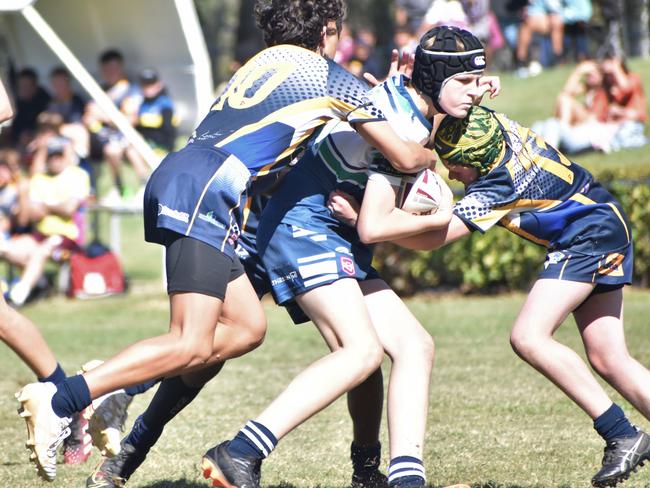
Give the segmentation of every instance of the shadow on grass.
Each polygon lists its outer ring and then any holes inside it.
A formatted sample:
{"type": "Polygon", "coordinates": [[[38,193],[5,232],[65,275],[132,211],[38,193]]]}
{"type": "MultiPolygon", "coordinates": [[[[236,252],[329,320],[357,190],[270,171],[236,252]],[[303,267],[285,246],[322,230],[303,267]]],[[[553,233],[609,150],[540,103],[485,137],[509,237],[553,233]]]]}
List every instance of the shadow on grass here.
{"type": "Polygon", "coordinates": [[[159,481],[149,484],[145,485],[145,488],[206,488],[207,485],[206,482],[197,482],[184,478],[176,480],[171,480],[159,481]]]}
{"type": "MultiPolygon", "coordinates": [[[[145,485],[145,488],[206,488],[206,483],[187,480],[186,477],[178,480],[164,481],[160,481],[150,484],[145,485]]],[[[500,483],[489,481],[488,482],[474,483],[466,485],[457,485],[460,486],[471,486],[471,488],[535,488],[535,485],[524,485],[504,483],[500,483]]],[[[267,488],[296,488],[296,486],[290,483],[281,482],[281,483],[268,486],[267,488]]],[[[443,485],[427,485],[426,488],[445,488],[443,485]]],[[[556,488],[571,488],[571,485],[561,485],[556,488]]],[[[339,488],[350,488],[347,486],[343,486],[339,488]]],[[[316,488],[321,487],[318,484],[316,488]]]]}

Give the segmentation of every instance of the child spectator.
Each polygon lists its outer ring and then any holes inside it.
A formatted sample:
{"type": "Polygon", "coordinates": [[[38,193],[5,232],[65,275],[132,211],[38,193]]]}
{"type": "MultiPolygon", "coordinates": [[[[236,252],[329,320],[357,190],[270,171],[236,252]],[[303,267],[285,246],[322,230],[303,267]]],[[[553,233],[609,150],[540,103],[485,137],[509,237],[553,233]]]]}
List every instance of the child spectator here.
{"type": "Polygon", "coordinates": [[[31,138],[36,128],[36,123],[38,115],[46,109],[50,101],[50,97],[46,90],[38,84],[38,76],[35,70],[31,68],[24,68],[18,74],[17,78],[15,103],[16,109],[16,114],[12,124],[11,135],[11,142],[14,147],[24,147],[31,138]]]}
{"type": "MultiPolygon", "coordinates": [[[[127,191],[121,177],[121,167],[123,158],[127,156],[142,184],[147,181],[149,174],[149,168],[144,160],[134,151],[127,151],[129,145],[122,133],[113,126],[111,122],[95,102],[90,101],[87,106],[84,121],[91,134],[91,157],[100,160],[105,159],[110,165],[115,186],[106,197],[106,201],[115,201],[126,195],[127,191]]],[[[124,67],[124,58],[118,50],[110,49],[101,54],[99,61],[101,76],[104,82],[103,88],[119,110],[123,113],[132,124],[136,124],[138,108],[142,100],[142,95],[138,86],[131,83],[127,78],[124,67]]]]}
{"type": "Polygon", "coordinates": [[[72,146],[66,139],[59,137],[51,137],[47,144],[47,162],[46,173],[34,175],[28,185],[21,185],[19,191],[18,221],[22,224],[32,224],[34,232],[11,239],[1,251],[0,256],[9,262],[22,268],[20,280],[9,290],[9,300],[16,306],[23,305],[43,273],[46,261],[51,258],[58,261],[68,258],[70,252],[78,249],[83,237],[82,230],[75,218],[88,196],[90,187],[88,175],[74,163],[72,146]]]}
{"type": "Polygon", "coordinates": [[[156,71],[150,68],[142,71],[139,77],[140,86],[143,96],[143,100],[139,108],[136,128],[154,149],[167,153],[173,151],[175,143],[177,122],[174,116],[174,105],[156,71]]]}
{"type": "Polygon", "coordinates": [[[563,44],[564,28],[562,16],[562,3],[558,0],[532,0],[524,10],[524,16],[520,26],[516,54],[517,72],[518,77],[536,76],[542,70],[539,62],[529,63],[529,50],[534,34],[549,35],[551,39],[552,49],[556,59],[560,58],[563,52],[563,44]]]}

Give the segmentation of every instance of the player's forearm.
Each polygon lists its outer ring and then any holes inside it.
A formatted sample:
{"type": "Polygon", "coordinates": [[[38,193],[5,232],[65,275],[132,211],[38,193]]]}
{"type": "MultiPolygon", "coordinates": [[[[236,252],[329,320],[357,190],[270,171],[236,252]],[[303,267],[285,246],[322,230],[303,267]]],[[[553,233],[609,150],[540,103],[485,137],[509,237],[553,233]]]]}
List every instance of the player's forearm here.
{"type": "Polygon", "coordinates": [[[430,250],[436,250],[443,246],[446,242],[447,228],[430,231],[391,241],[401,247],[413,250],[425,251],[430,250]]]}
{"type": "Polygon", "coordinates": [[[401,209],[393,208],[389,213],[380,216],[370,217],[362,211],[357,226],[357,231],[362,242],[368,244],[386,241],[392,241],[434,230],[444,228],[447,226],[451,218],[451,211],[442,211],[429,215],[415,215],[405,212],[401,209]]]}
{"type": "Polygon", "coordinates": [[[415,250],[435,250],[462,237],[470,234],[470,230],[461,219],[454,215],[449,223],[445,226],[441,228],[395,240],[394,243],[402,247],[415,250]]]}

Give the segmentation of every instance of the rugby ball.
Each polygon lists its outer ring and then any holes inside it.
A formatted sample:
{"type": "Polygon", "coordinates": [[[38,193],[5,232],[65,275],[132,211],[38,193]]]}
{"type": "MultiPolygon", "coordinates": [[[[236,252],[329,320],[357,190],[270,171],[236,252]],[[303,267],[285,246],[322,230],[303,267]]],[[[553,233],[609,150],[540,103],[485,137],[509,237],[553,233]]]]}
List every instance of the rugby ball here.
{"type": "Polygon", "coordinates": [[[443,188],[447,185],[443,180],[436,172],[426,169],[415,175],[403,179],[401,191],[402,196],[400,208],[405,211],[413,214],[424,215],[435,213],[438,209],[443,199],[443,188]]]}

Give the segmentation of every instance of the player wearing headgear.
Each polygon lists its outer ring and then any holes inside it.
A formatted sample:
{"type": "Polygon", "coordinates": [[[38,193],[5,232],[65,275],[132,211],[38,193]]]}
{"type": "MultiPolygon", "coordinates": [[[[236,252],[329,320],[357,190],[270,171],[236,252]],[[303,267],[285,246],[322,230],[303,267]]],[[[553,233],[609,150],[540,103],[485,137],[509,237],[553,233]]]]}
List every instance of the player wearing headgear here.
{"type": "MultiPolygon", "coordinates": [[[[397,296],[371,267],[372,250],[361,242],[353,227],[345,226],[331,215],[326,205],[330,192],[342,189],[360,198],[366,185],[369,165],[381,184],[386,184],[382,173],[394,171],[346,124],[332,120],[323,130],[312,149],[284,179],[279,189],[274,192],[262,215],[257,236],[257,248],[269,276],[276,301],[281,304],[296,303],[310,316],[332,352],[308,367],[257,417],[246,424],[234,438],[213,448],[204,459],[205,471],[215,482],[237,486],[258,486],[260,465],[282,437],[330,403],[380,364],[385,349],[393,361],[389,390],[390,451],[389,486],[410,487],[424,486],[425,476],[422,455],[428,400],[428,389],[433,358],[433,340],[397,296]],[[219,472],[221,467],[238,466],[241,477],[232,479],[219,472]],[[356,358],[365,356],[362,372],[356,358]]],[[[432,118],[437,112],[428,93],[413,85],[407,77],[397,75],[367,94],[403,139],[426,143],[432,131],[432,118]]],[[[470,74],[460,70],[449,77],[469,86],[466,98],[442,99],[448,110],[461,115],[488,89],[494,89],[493,80],[481,80],[480,71],[473,69],[470,74]]],[[[445,224],[451,215],[442,212],[422,219],[433,229],[445,224]]],[[[379,459],[378,430],[366,449],[373,450],[379,459]]],[[[448,28],[437,28],[424,37],[431,39],[448,32],[448,28]]],[[[471,34],[457,30],[453,33],[472,40],[471,34]]]]}
{"type": "Polygon", "coordinates": [[[90,372],[66,379],[54,392],[37,384],[28,385],[21,392],[29,433],[36,436],[33,459],[42,471],[55,472],[56,460],[50,447],[63,436],[71,415],[89,405],[92,399],[119,388],[167,375],[172,375],[246,353],[262,343],[266,324],[261,306],[235,255],[234,247],[241,225],[241,212],[249,181],[282,169],[313,137],[317,128],[331,119],[345,120],[376,146],[396,168],[414,172],[433,164],[434,156],[417,144],[403,142],[384,120],[383,114],[366,100],[364,85],[330,59],[336,47],[344,13],[343,0],[256,0],[255,15],[269,46],[238,70],[183,149],[167,156],[153,173],[147,185],[144,204],[145,240],[165,245],[171,320],[169,333],[134,344],[90,372]]]}
{"type": "MultiPolygon", "coordinates": [[[[577,354],[554,339],[553,334],[571,312],[574,316],[591,366],[649,420],[650,416],[650,372],[629,355],[624,338],[622,287],[632,281],[632,232],[622,207],[586,170],[570,160],[529,129],[506,117],[482,107],[474,107],[465,119],[446,117],[435,134],[435,147],[451,178],[465,183],[466,195],[454,206],[454,215],[446,228],[403,239],[401,245],[424,250],[437,248],[475,231],[484,232],[497,224],[522,237],[548,249],[545,263],[511,331],[510,341],[515,352],[554,383],[594,420],[594,427],[606,443],[602,467],[591,480],[594,487],[614,486],[625,479],[650,456],[650,436],[630,423],[621,408],[612,401],[577,354]]],[[[358,225],[368,225],[382,219],[382,215],[361,211],[358,225]]]]}

